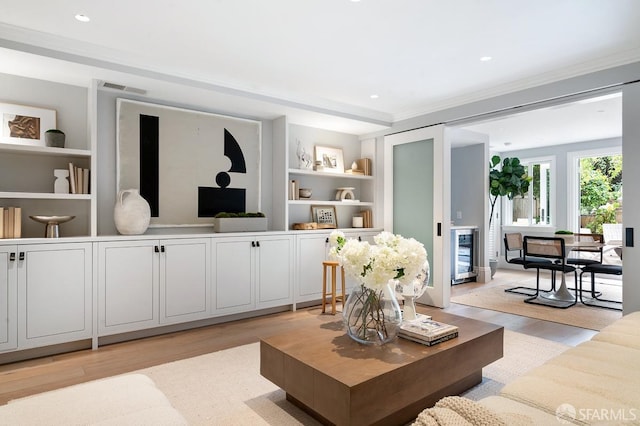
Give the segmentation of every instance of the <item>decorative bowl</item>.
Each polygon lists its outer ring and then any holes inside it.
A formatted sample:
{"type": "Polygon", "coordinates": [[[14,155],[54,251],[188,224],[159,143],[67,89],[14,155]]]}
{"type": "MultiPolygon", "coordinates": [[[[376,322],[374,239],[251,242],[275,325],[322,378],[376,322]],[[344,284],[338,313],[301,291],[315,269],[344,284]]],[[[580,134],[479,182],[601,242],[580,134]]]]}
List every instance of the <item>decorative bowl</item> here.
{"type": "Polygon", "coordinates": [[[300,188],[299,191],[299,197],[302,198],[310,198],[312,194],[312,190],[307,188],[300,188]]]}

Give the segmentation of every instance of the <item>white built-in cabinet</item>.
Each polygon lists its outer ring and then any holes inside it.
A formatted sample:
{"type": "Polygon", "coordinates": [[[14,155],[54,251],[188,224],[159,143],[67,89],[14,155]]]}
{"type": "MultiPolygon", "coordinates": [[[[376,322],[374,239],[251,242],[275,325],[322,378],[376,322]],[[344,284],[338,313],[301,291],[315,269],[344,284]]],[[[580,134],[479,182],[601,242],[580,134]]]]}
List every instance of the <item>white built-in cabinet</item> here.
{"type": "Polygon", "coordinates": [[[218,237],[213,240],[213,261],[214,291],[212,295],[213,315],[222,315],[290,304],[292,300],[293,272],[293,236],[279,234],[266,234],[243,237],[218,237]]]}
{"type": "Polygon", "coordinates": [[[8,350],[15,350],[17,347],[17,290],[17,246],[13,245],[7,245],[5,246],[0,246],[0,352],[8,350]]]}
{"type": "Polygon", "coordinates": [[[0,286],[7,297],[0,308],[3,320],[1,349],[25,349],[91,338],[92,334],[92,256],[91,243],[56,243],[54,244],[30,244],[0,246],[0,286]]]}
{"type": "Polygon", "coordinates": [[[98,246],[99,258],[98,288],[99,310],[98,329],[100,336],[138,330],[157,326],[206,318],[209,314],[210,262],[210,240],[205,238],[187,239],[120,241],[99,242],[98,246]]]}

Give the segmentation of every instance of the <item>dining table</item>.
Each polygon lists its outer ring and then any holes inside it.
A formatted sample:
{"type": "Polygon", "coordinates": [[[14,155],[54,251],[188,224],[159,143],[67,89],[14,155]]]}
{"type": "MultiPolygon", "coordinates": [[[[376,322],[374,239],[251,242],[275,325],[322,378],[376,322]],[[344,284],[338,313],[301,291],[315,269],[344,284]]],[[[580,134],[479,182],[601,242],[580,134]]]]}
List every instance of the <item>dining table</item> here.
{"type": "MultiPolygon", "coordinates": [[[[572,294],[567,286],[566,281],[565,273],[562,273],[560,286],[556,289],[548,292],[541,292],[540,297],[550,300],[562,302],[572,302],[576,301],[576,294],[572,294]]],[[[564,261],[565,263],[572,250],[586,247],[593,248],[600,248],[604,247],[604,244],[596,241],[565,241],[564,261]]],[[[576,287],[577,289],[577,282],[576,287]]]]}

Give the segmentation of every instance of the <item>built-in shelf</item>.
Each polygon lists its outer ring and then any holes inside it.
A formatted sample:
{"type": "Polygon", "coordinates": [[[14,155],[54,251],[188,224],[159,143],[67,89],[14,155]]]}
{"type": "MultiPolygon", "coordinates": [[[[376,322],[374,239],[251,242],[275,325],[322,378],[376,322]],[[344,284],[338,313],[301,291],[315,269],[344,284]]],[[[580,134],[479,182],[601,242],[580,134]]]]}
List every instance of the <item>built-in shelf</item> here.
{"type": "Polygon", "coordinates": [[[304,200],[288,200],[289,205],[324,205],[347,206],[371,206],[374,204],[371,202],[361,202],[363,201],[355,202],[347,202],[336,200],[319,200],[308,199],[304,200]]]}
{"type": "Polygon", "coordinates": [[[52,193],[44,193],[22,192],[0,192],[0,199],[47,199],[70,200],[91,200],[91,194],[74,194],[52,193]]]}
{"type": "Polygon", "coordinates": [[[372,180],[373,176],[368,175],[364,175],[344,173],[339,173],[323,172],[312,170],[291,168],[289,171],[289,175],[304,175],[320,177],[334,178],[362,179],[360,180],[372,180]]]}
{"type": "Polygon", "coordinates": [[[37,146],[14,144],[10,144],[0,143],[0,151],[9,152],[31,154],[38,154],[55,156],[76,157],[91,157],[91,151],[82,149],[60,148],[41,146],[37,146]]]}

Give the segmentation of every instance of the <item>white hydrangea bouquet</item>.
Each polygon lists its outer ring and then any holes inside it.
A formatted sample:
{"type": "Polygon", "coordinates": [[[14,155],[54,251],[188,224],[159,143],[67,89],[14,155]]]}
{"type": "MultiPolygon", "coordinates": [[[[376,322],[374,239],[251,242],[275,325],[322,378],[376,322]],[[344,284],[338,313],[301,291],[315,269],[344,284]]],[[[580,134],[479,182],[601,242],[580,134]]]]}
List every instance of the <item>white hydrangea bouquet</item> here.
{"type": "Polygon", "coordinates": [[[402,320],[399,308],[393,290],[397,284],[405,285],[412,284],[416,277],[420,274],[427,259],[427,254],[423,244],[412,238],[407,238],[388,232],[382,232],[374,237],[374,245],[354,239],[346,239],[342,231],[333,231],[330,236],[330,257],[337,259],[347,274],[359,282],[361,287],[355,289],[349,297],[343,316],[350,336],[361,343],[385,343],[395,337],[398,331],[388,329],[391,321],[397,327],[402,320]],[[397,308],[397,313],[391,314],[385,306],[385,298],[397,308]]]}

